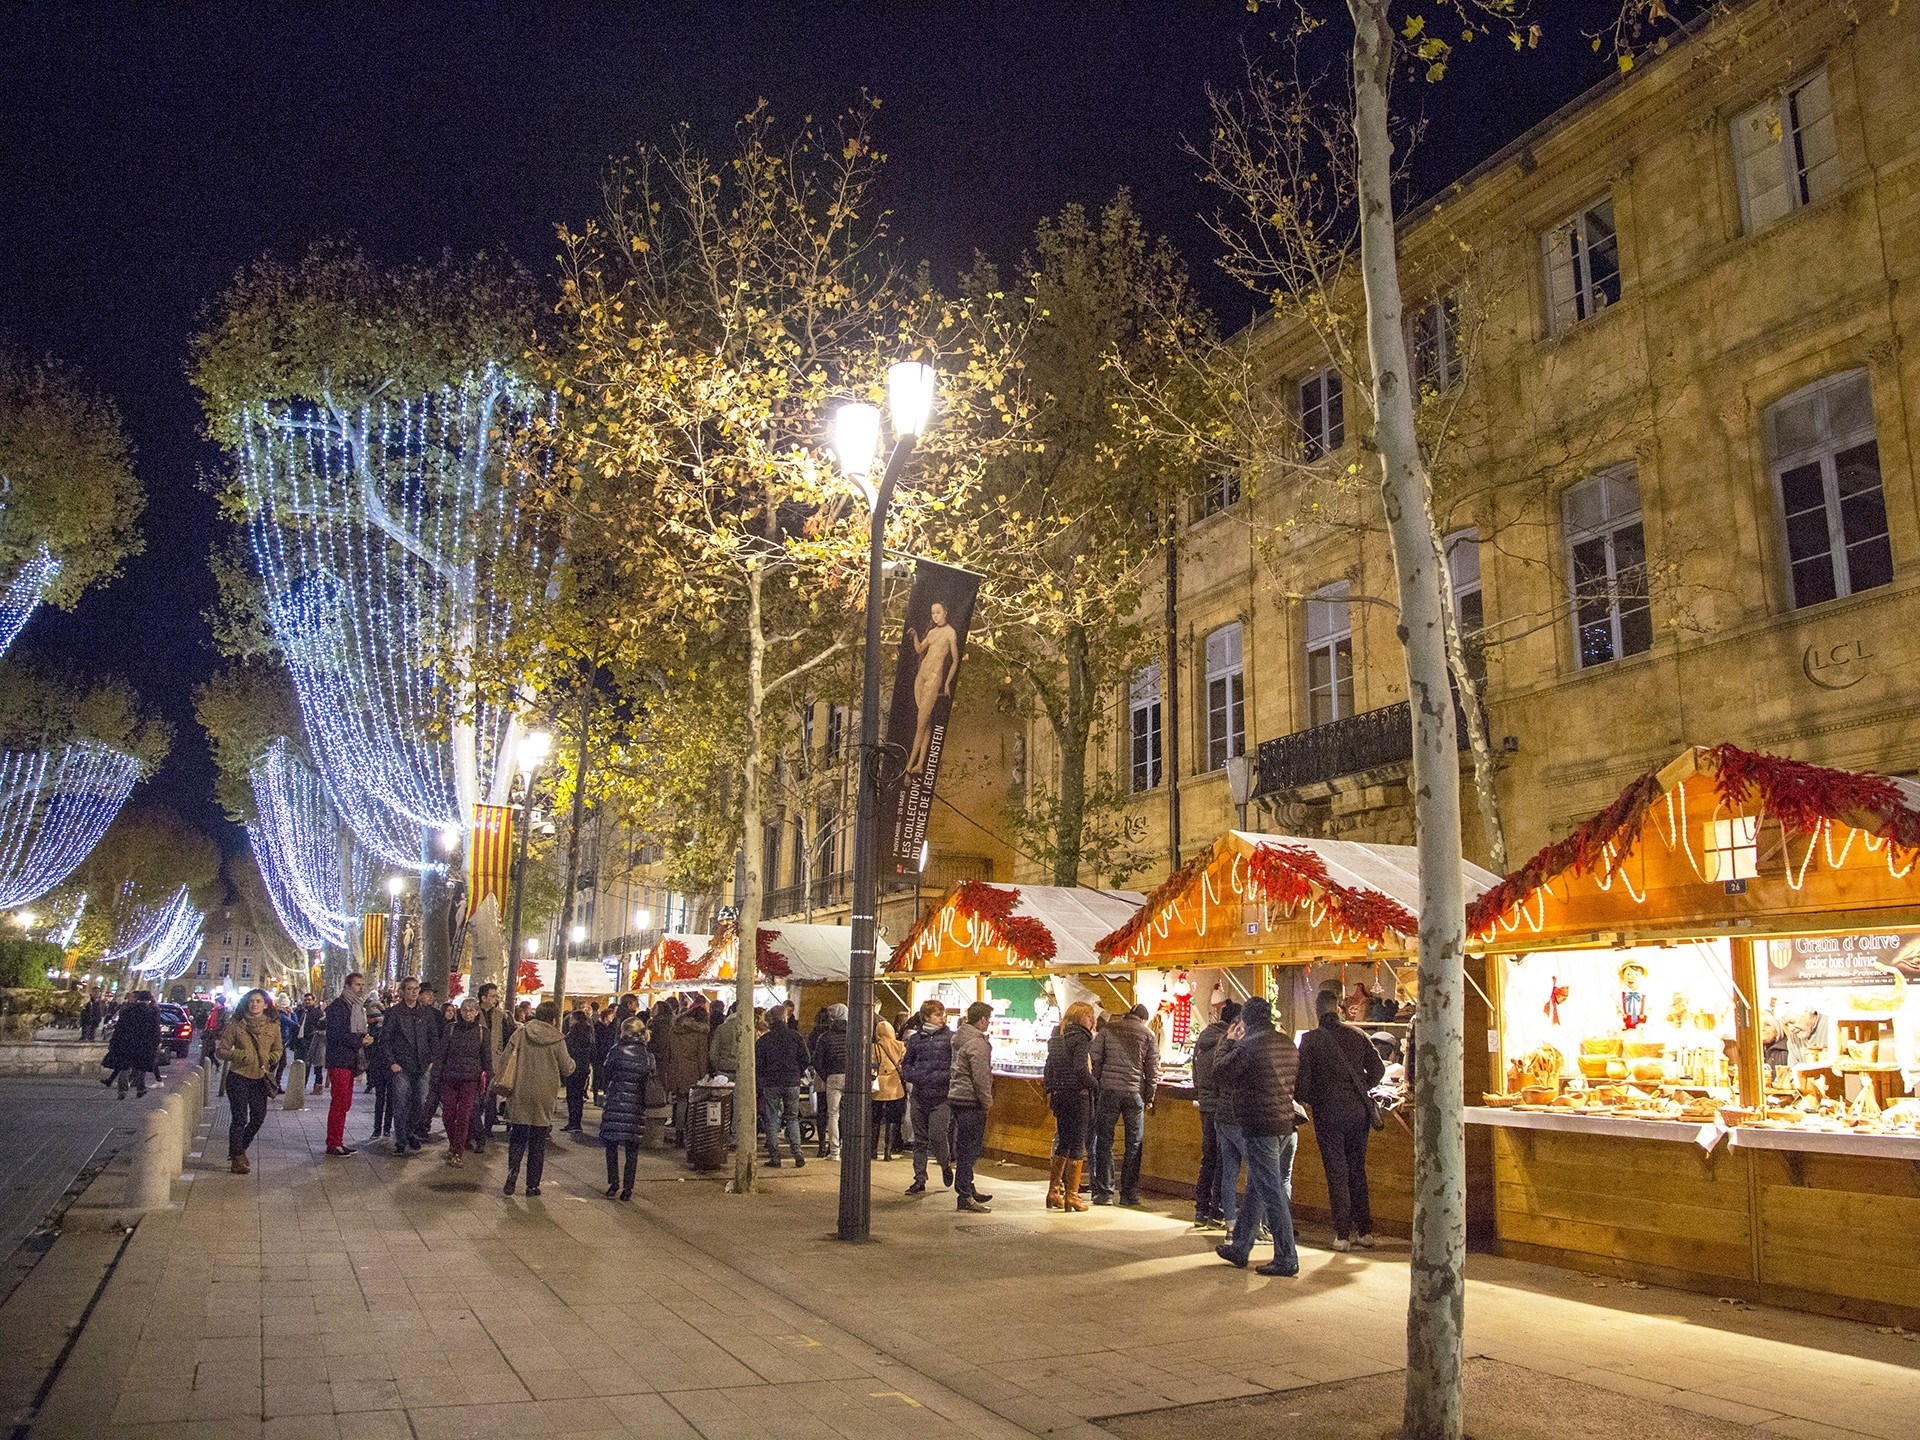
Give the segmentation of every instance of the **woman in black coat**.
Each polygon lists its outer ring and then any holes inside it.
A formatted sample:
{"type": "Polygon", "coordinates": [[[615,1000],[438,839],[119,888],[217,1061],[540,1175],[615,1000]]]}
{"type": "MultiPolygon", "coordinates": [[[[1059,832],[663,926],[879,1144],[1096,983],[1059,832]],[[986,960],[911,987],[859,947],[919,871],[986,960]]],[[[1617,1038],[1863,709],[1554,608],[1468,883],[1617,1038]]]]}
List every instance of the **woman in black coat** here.
{"type": "Polygon", "coordinates": [[[102,1082],[105,1086],[118,1085],[118,1098],[125,1099],[130,1080],[138,1096],[145,1097],[147,1074],[156,1070],[161,1031],[157,1007],[150,992],[142,990],[134,994],[129,1004],[121,1010],[114,1027],[102,1065],[111,1072],[102,1082]]]}
{"type": "Polygon", "coordinates": [[[647,1082],[655,1067],[647,1042],[647,1026],[636,1017],[626,1020],[621,1026],[619,1038],[604,1062],[606,1090],[599,1131],[605,1151],[608,1182],[606,1197],[630,1200],[637,1169],[637,1157],[643,1132],[647,1082]],[[624,1149],[624,1171],[618,1167],[617,1152],[624,1149]]]}
{"type": "Polygon", "coordinates": [[[596,1047],[594,1018],[584,1011],[576,1010],[569,1013],[564,1038],[567,1051],[574,1063],[574,1069],[564,1080],[568,1117],[562,1132],[582,1133],[584,1109],[596,1047]]]}
{"type": "Polygon", "coordinates": [[[1043,1079],[1056,1127],[1046,1208],[1080,1212],[1090,1208],[1078,1192],[1085,1165],[1092,1104],[1096,1091],[1091,1065],[1093,1006],[1083,1001],[1070,1005],[1049,1041],[1043,1079]]]}

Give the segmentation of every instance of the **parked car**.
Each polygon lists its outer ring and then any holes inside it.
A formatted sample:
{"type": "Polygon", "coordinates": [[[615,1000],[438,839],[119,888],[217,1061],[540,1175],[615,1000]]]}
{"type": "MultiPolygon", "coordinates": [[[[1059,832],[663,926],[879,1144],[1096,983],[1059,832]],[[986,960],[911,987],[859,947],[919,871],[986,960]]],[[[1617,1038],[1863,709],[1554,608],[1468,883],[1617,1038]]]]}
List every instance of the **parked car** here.
{"type": "Polygon", "coordinates": [[[158,1004],[162,1045],[178,1058],[190,1058],[194,1044],[195,1030],[194,1019],[182,1005],[169,1002],[158,1004]]]}

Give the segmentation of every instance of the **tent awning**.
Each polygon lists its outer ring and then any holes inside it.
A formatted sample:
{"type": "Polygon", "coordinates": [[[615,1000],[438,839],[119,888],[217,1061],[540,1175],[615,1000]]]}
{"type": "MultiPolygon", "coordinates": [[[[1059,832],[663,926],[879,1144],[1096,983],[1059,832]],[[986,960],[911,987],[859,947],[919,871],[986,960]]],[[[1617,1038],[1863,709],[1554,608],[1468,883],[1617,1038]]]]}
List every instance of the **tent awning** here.
{"type": "Polygon", "coordinates": [[[1136,892],[1053,886],[1014,886],[967,880],[956,887],[907,934],[896,951],[890,969],[912,972],[997,973],[1097,966],[1094,943],[1132,915],[1145,898],[1136,892]]]}

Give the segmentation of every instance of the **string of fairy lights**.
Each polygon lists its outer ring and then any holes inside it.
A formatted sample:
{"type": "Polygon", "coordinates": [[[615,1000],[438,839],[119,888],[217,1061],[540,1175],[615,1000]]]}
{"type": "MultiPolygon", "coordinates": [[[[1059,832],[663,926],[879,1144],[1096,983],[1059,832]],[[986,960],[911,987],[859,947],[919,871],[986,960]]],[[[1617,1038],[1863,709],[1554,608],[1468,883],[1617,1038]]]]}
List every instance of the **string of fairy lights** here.
{"type": "MultiPolygon", "coordinates": [[[[107,950],[99,959],[104,965],[124,961],[130,971],[150,983],[167,984],[185,973],[204,944],[205,914],[192,903],[187,886],[182,885],[164,902],[158,905],[134,904],[107,950]]],[[[122,889],[123,900],[129,897],[132,887],[129,881],[122,889]]]]}
{"type": "Polygon", "coordinates": [[[43,544],[34,557],[30,558],[0,596],[0,654],[5,654],[47,594],[60,571],[61,565],[43,544]]]}
{"type": "Polygon", "coordinates": [[[0,908],[11,909],[40,897],[65,880],[88,855],[120,811],[141,771],[135,757],[96,742],[73,742],[57,750],[33,752],[0,751],[0,908]]]}
{"type": "MultiPolygon", "coordinates": [[[[506,782],[513,718],[509,707],[464,692],[458,680],[474,650],[495,647],[522,620],[543,586],[547,560],[538,535],[523,526],[506,477],[504,449],[554,404],[495,366],[423,397],[380,400],[347,412],[306,405],[251,413],[238,459],[249,518],[249,540],[266,595],[269,620],[292,675],[314,774],[332,811],[374,861],[418,870],[439,864],[432,838],[450,830],[465,834],[474,802],[506,782]]],[[[323,876],[338,871],[337,846],[319,846],[311,795],[261,823],[262,868],[307,935],[334,933],[333,915],[345,901],[323,876]]],[[[295,801],[283,758],[277,772],[275,805],[295,801]]]]}
{"type": "Polygon", "coordinates": [[[342,889],[347,883],[339,858],[340,824],[319,777],[291,749],[284,737],[276,739],[249,770],[257,818],[247,826],[247,833],[275,912],[294,943],[307,951],[346,944],[351,913],[342,889]]]}

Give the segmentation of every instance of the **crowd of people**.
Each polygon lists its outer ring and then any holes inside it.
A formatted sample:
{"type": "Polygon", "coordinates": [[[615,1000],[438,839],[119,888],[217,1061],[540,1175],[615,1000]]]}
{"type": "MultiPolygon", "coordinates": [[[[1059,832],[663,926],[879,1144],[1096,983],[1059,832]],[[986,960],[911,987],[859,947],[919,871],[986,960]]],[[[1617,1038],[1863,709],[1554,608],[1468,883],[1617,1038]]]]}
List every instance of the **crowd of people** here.
{"type": "MultiPolygon", "coordinates": [[[[373,1095],[371,1142],[396,1159],[424,1153],[435,1117],[442,1119],[447,1165],[458,1168],[507,1130],[506,1194],[540,1195],[549,1136],[564,1104],[562,1133],[585,1134],[588,1098],[597,1103],[609,1198],[631,1199],[650,1120],[664,1143],[689,1144],[692,1094],[703,1082],[737,1086],[745,1046],[752,1045],[760,1132],[769,1167],[806,1165],[810,1129],[815,1158],[840,1159],[847,1139],[848,1013],[844,1003],[821,1007],[806,1034],[791,1003],[743,1016],[699,994],[664,997],[647,1009],[634,994],[561,1011],[554,1002],[508,1004],[492,982],[457,1003],[411,976],[376,996],[357,972],[324,1007],[311,996],[282,1008],[258,988],[206,1017],[201,1044],[230,1103],[229,1166],[248,1174],[250,1149],[293,1056],[306,1060],[316,1094],[327,1089],[326,1155],[352,1156],[345,1127],[359,1086],[373,1095]]],[[[1202,1131],[1193,1230],[1221,1232],[1220,1257],[1244,1268],[1256,1242],[1272,1240],[1267,1276],[1298,1273],[1289,1193],[1300,1127],[1310,1122],[1326,1178],[1337,1251],[1374,1245],[1366,1170],[1369,1136],[1381,1121],[1370,1091],[1383,1077],[1383,1058],[1366,1032],[1344,1020],[1337,991],[1319,998],[1317,1025],[1294,1044],[1261,996],[1228,1005],[1194,1038],[1192,1080],[1202,1131]]],[[[989,1213],[991,1197],[976,1182],[994,1093],[990,1004],[974,1002],[949,1027],[946,1005],[930,998],[915,1013],[873,1018],[868,1137],[873,1160],[911,1159],[910,1197],[931,1193],[930,1160],[962,1213],[989,1213]]],[[[1042,1077],[1055,1127],[1045,1207],[1081,1213],[1096,1205],[1139,1207],[1146,1115],[1157,1102],[1159,1045],[1143,1006],[1109,1015],[1082,1001],[1068,1006],[1050,1038],[1042,1077]]],[[[163,1062],[157,1006],[143,990],[112,1010],[82,1011],[83,1034],[111,1023],[104,1084],[141,1093],[163,1062]]]]}

